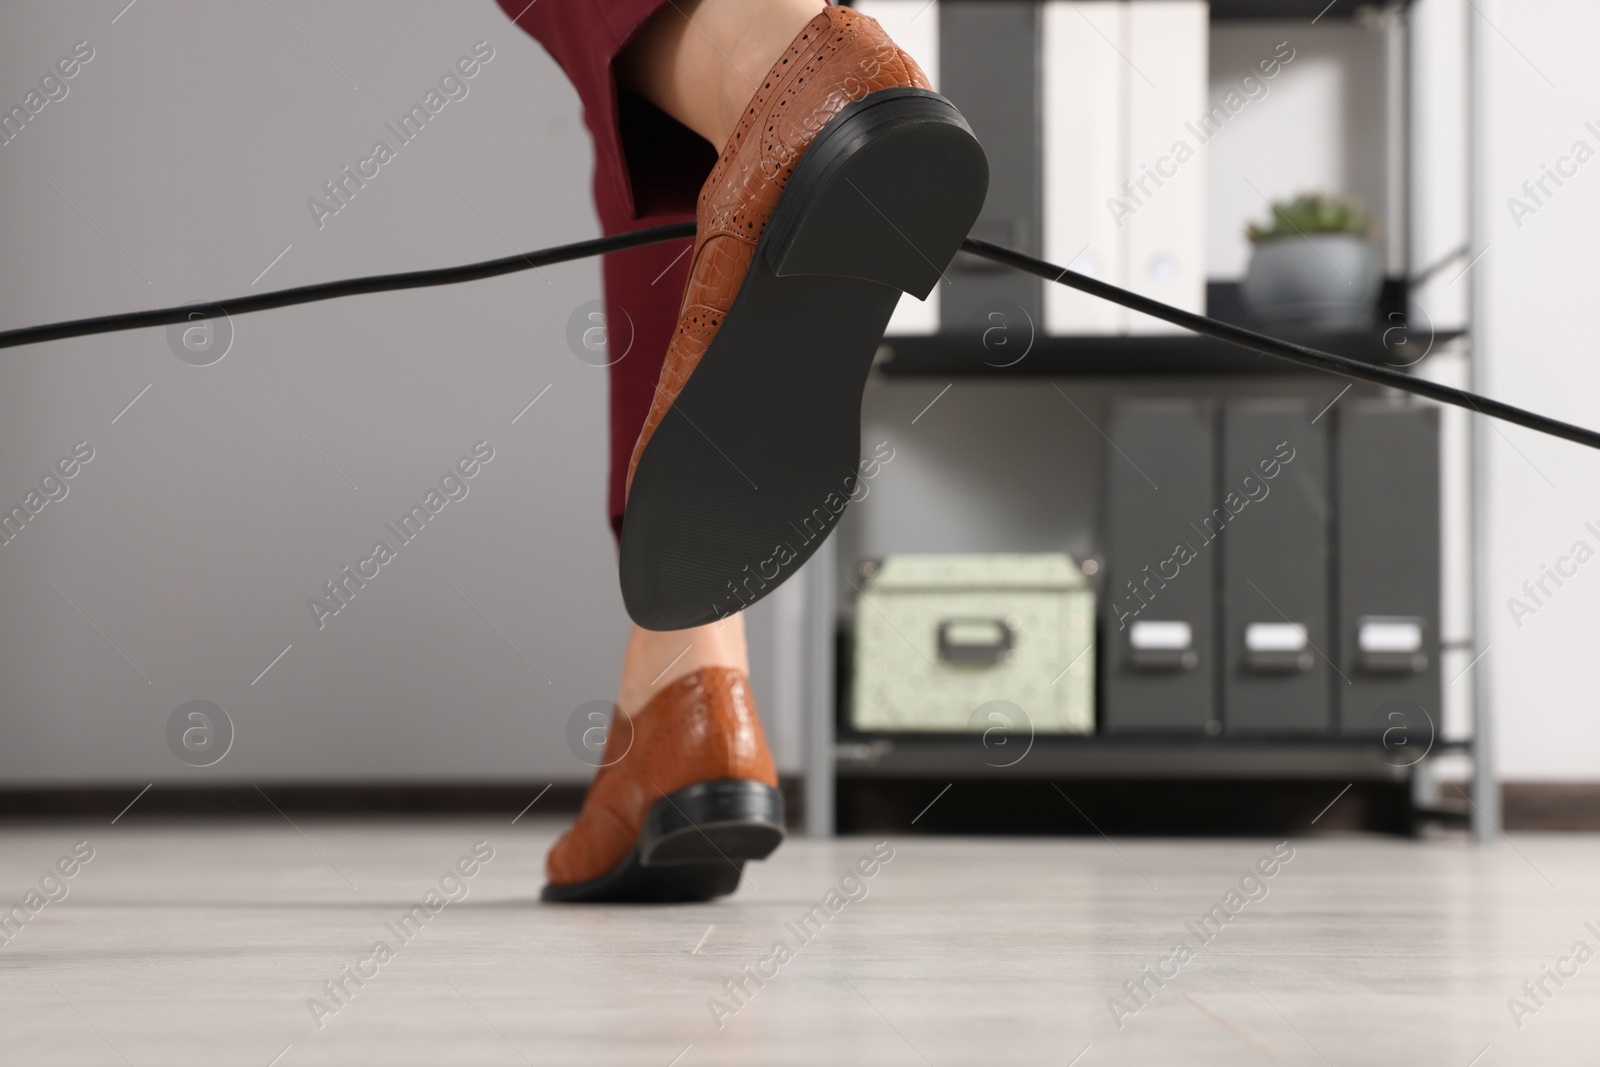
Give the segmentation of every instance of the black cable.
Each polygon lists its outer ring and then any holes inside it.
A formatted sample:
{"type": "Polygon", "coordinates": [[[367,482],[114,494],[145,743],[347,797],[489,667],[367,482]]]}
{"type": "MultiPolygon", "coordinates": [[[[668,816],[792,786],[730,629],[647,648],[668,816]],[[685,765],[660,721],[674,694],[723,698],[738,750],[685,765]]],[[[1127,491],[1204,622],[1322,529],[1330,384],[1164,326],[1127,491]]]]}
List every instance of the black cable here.
{"type": "MultiPolygon", "coordinates": [[[[0,349],[72,337],[179,323],[226,314],[240,314],[366,293],[445,285],[486,278],[693,236],[695,223],[682,222],[455,267],[389,274],[326,282],[221,301],[120,314],[0,331],[0,349]]],[[[962,242],[965,251],[1258,353],[1350,378],[1395,388],[1600,450],[1600,433],[1396,370],[1313,349],[1179,309],[1018,252],[971,237],[962,242]]]]}
{"type": "Polygon", "coordinates": [[[1318,350],[1267,336],[1238,326],[1179,309],[1018,252],[974,238],[964,240],[963,250],[1197,332],[1259,353],[1351,378],[1395,388],[1595,448],[1600,449],[1600,432],[1563,422],[1466,391],[1406,374],[1401,371],[1318,350]]]}
{"type": "Polygon", "coordinates": [[[682,222],[459,266],[355,278],[314,284],[219,301],[67,321],[0,332],[0,348],[80,336],[188,322],[194,315],[201,319],[240,314],[367,293],[446,285],[481,279],[693,236],[696,228],[693,222],[682,222]]]}

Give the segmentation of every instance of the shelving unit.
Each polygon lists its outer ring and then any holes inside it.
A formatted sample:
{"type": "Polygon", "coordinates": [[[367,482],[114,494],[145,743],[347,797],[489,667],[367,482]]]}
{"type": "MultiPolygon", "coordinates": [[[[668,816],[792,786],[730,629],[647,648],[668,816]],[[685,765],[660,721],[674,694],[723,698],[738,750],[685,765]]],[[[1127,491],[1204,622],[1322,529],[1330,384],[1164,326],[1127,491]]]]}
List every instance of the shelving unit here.
{"type": "MultiPolygon", "coordinates": [[[[1108,735],[1037,737],[1024,760],[1000,771],[987,764],[981,745],[971,735],[867,735],[840,729],[838,631],[851,586],[839,576],[858,561],[839,557],[842,537],[834,537],[805,569],[807,663],[806,808],[808,831],[823,835],[833,831],[836,781],[917,779],[1038,781],[1087,777],[1103,780],[1258,780],[1291,778],[1340,782],[1412,783],[1417,767],[1397,759],[1379,743],[1327,737],[1108,735]]],[[[903,385],[949,383],[1016,383],[1077,382],[1070,387],[1162,388],[1259,391],[1264,387],[1304,392],[1331,383],[1330,397],[1343,383],[1324,375],[1198,336],[1146,335],[1044,336],[1039,330],[1023,359],[1010,366],[991,366],[975,333],[954,332],[886,338],[875,369],[875,381],[903,385]]],[[[1284,338],[1365,361],[1429,373],[1432,355],[1418,361],[1390,324],[1405,322],[1412,293],[1404,275],[1386,281],[1375,329],[1365,331],[1277,333],[1284,338]]],[[[1212,0],[1212,24],[1264,18],[1312,20],[1319,13],[1297,0],[1212,0]]],[[[1415,809],[1430,816],[1469,821],[1480,841],[1493,834],[1492,805],[1444,809],[1414,790],[1415,809]]],[[[1212,281],[1206,290],[1208,315],[1250,326],[1241,308],[1236,283],[1212,281]]],[[[1458,752],[1473,759],[1481,796],[1488,777],[1488,759],[1480,759],[1471,738],[1448,740],[1433,738],[1429,756],[1458,752]]],[[[1437,353],[1466,338],[1466,328],[1430,329],[1428,353],[1437,353]]],[[[1410,173],[1403,160],[1393,160],[1398,175],[1400,226],[1409,221],[1410,173]]],[[[1474,701],[1472,739],[1489,735],[1489,714],[1481,686],[1474,701]]],[[[1355,3],[1338,3],[1324,11],[1320,21],[1348,20],[1355,16],[1355,3]]],[[[1401,19],[1408,15],[1408,4],[1390,8],[1401,19]]],[[[1410,275],[1409,245],[1403,243],[1405,270],[1410,275]]],[[[1356,384],[1357,395],[1380,391],[1356,384]]],[[[1471,484],[1455,488],[1471,500],[1471,484]]],[[[971,550],[998,550],[994,545],[974,545],[971,550]]],[[[1465,480],[1475,477],[1469,461],[1465,480]]]]}
{"type": "Polygon", "coordinates": [[[1408,770],[1385,760],[1382,745],[1326,740],[1314,744],[1257,739],[1166,738],[1106,735],[1037,737],[1025,756],[1009,767],[998,766],[994,753],[985,751],[978,736],[896,736],[842,739],[835,744],[836,774],[842,778],[925,778],[1041,780],[1078,776],[1106,779],[1179,778],[1192,779],[1280,779],[1288,767],[1297,775],[1379,782],[1405,782],[1408,770]]]}
{"type": "MultiPolygon", "coordinates": [[[[885,376],[897,378],[1004,377],[1140,377],[1190,375],[1213,376],[1289,376],[1317,373],[1201,335],[1183,338],[1129,335],[1119,336],[1051,337],[1038,339],[1024,363],[1011,367],[968,366],[974,361],[973,350],[982,347],[974,336],[951,335],[897,338],[887,344],[888,353],[876,369],[885,376]]],[[[1407,366],[1389,359],[1394,353],[1382,343],[1382,333],[1350,331],[1330,332],[1276,331],[1278,338],[1378,365],[1407,366]]],[[[1464,331],[1438,331],[1435,340],[1439,343],[1457,340],[1464,331]]]]}
{"type": "MultiPolygon", "coordinates": [[[[977,332],[943,332],[935,335],[886,337],[875,370],[891,378],[1008,377],[1136,377],[1178,375],[1227,376],[1302,376],[1318,374],[1295,364],[1261,355],[1203,335],[1121,335],[1051,336],[1038,333],[1026,347],[1026,355],[1007,366],[994,365],[977,332]]],[[[1274,336],[1338,355],[1399,369],[1414,366],[1428,357],[1415,357],[1408,349],[1416,347],[1399,324],[1405,322],[1408,290],[1402,279],[1390,279],[1381,294],[1374,328],[1363,330],[1276,330],[1274,336]]],[[[1261,331],[1244,311],[1237,284],[1212,282],[1208,287],[1206,313],[1215,319],[1261,331]]],[[[1464,329],[1433,330],[1430,348],[1437,348],[1464,336],[1464,329]]]]}

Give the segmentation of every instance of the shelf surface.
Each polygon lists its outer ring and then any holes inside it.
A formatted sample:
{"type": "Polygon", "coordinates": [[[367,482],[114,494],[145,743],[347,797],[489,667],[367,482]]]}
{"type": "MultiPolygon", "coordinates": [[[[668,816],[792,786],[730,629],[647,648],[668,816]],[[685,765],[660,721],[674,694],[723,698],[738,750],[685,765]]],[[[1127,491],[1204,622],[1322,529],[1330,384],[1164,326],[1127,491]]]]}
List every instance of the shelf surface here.
{"type": "MultiPolygon", "coordinates": [[[[1352,20],[1364,0],[1287,0],[1211,0],[1209,7],[1210,21],[1271,20],[1288,20],[1310,24],[1352,20]]],[[[992,2],[996,0],[956,0],[963,3],[992,2]]],[[[854,6],[852,0],[844,0],[845,6],[854,6]]],[[[1403,0],[1407,6],[1411,0],[1403,0]]]]}
{"type": "MultiPolygon", "coordinates": [[[[1049,336],[1034,324],[1030,320],[1031,344],[1025,335],[1011,339],[1026,354],[1020,357],[985,348],[980,328],[946,330],[930,335],[885,336],[876,367],[890,377],[1119,376],[1309,376],[1327,373],[1285,360],[1263,355],[1205,336],[1183,332],[1165,334],[1049,336]]],[[[1378,299],[1372,327],[1332,330],[1264,326],[1252,320],[1245,307],[1239,282],[1213,280],[1206,284],[1206,312],[1210,317],[1301,345],[1379,366],[1403,369],[1419,363],[1465,332],[1419,323],[1414,331],[1407,330],[1408,287],[1403,278],[1386,278],[1378,299]]]]}
{"type": "MultiPolygon", "coordinates": [[[[977,333],[945,333],[930,336],[886,336],[877,370],[890,377],[1025,376],[1314,375],[1328,373],[1284,360],[1255,353],[1218,340],[1198,335],[1116,335],[1037,338],[1024,357],[1008,366],[994,366],[977,333]]],[[[1277,331],[1275,337],[1369,363],[1403,369],[1412,357],[1402,349],[1385,344],[1383,330],[1351,331],[1277,331]]],[[[1460,331],[1436,331],[1433,348],[1462,335],[1460,331]]]]}
{"type": "Polygon", "coordinates": [[[1212,21],[1271,20],[1285,20],[1304,21],[1308,23],[1331,21],[1348,21],[1353,19],[1358,8],[1364,5],[1358,0],[1275,0],[1210,0],[1210,17],[1212,21]]]}
{"type": "Polygon", "coordinates": [[[983,747],[980,735],[967,736],[846,737],[835,745],[837,775],[842,778],[1053,779],[1233,779],[1278,780],[1309,778],[1399,782],[1408,779],[1411,770],[1379,742],[1314,736],[1303,740],[1101,735],[1037,737],[1022,758],[983,747]]]}

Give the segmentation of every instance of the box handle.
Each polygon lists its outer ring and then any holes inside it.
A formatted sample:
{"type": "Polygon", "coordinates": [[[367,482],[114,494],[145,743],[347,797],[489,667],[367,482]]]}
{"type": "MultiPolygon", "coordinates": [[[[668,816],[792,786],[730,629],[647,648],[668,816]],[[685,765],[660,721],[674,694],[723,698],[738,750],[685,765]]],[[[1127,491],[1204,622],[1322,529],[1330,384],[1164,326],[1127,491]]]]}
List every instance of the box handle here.
{"type": "Polygon", "coordinates": [[[941,661],[952,663],[990,666],[1014,661],[1016,657],[1015,647],[1016,621],[1011,618],[948,618],[940,621],[937,628],[937,650],[941,661]]]}

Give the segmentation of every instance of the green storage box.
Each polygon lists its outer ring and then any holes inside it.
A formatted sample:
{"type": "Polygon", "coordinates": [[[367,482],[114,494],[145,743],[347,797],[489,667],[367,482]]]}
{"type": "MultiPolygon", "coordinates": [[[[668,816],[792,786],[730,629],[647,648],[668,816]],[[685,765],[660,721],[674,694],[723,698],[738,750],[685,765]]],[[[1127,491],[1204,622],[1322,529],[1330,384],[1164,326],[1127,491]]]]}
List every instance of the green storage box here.
{"type": "Polygon", "coordinates": [[[973,715],[989,701],[1004,700],[1021,708],[1036,734],[1088,734],[1094,731],[1094,594],[1072,557],[1055,554],[904,555],[889,557],[862,584],[855,611],[855,669],[851,723],[861,731],[982,732],[988,725],[988,715],[973,715]]]}

